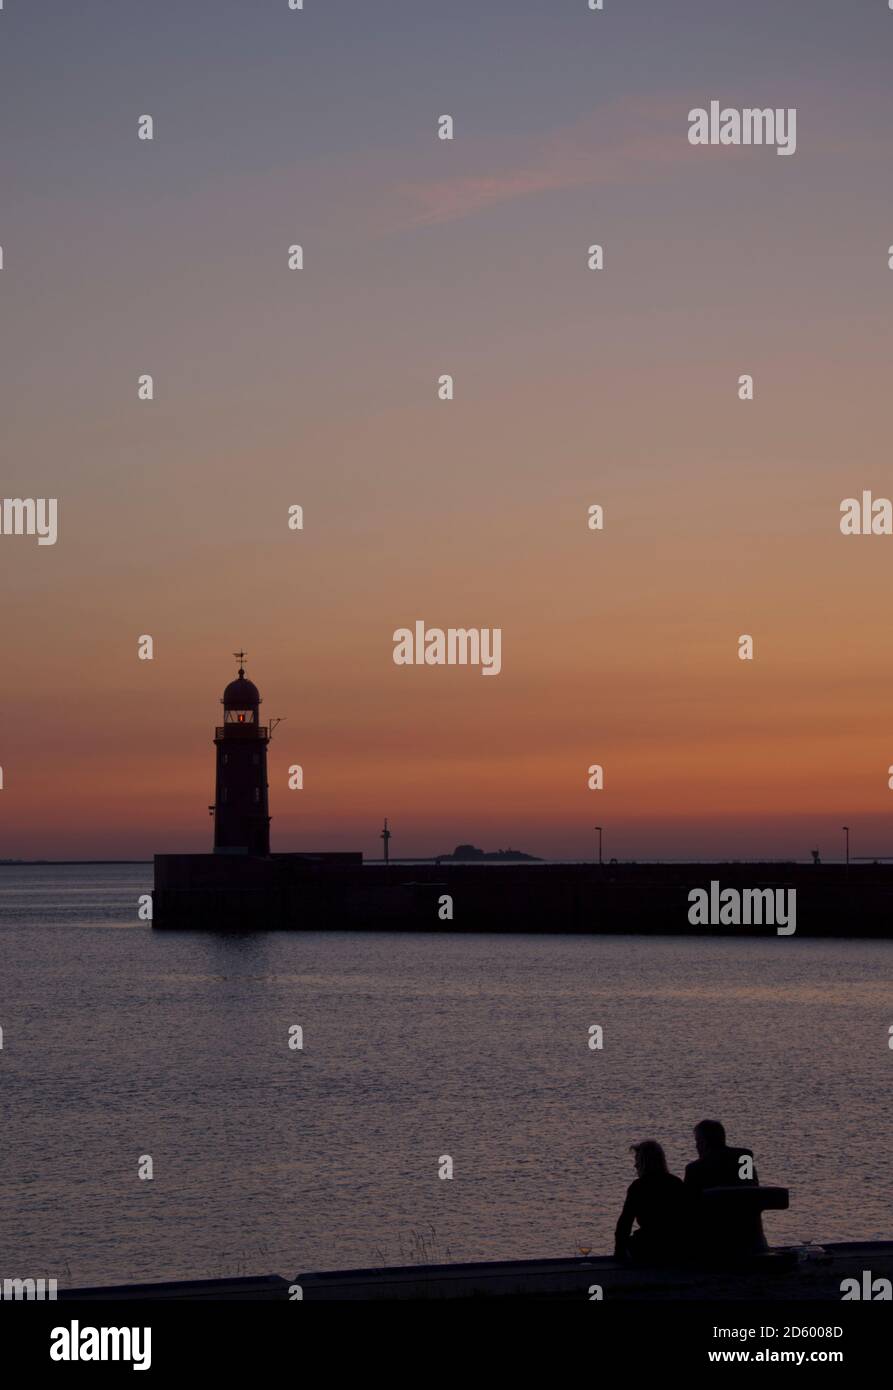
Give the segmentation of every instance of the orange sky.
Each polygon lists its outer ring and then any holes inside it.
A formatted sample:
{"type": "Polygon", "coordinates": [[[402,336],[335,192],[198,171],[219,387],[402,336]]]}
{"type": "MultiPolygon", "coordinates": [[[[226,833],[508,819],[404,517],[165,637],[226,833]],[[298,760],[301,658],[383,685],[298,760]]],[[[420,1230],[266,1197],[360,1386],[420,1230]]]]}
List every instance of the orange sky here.
{"type": "Polygon", "coordinates": [[[379,66],[342,86],[349,110],[307,123],[308,103],[323,103],[329,34],[295,60],[307,77],[286,143],[288,75],[258,39],[258,62],[219,50],[246,84],[213,78],[229,104],[221,134],[182,62],[158,97],[161,68],[135,46],[115,78],[94,72],[59,168],[53,124],[30,96],[0,290],[12,354],[4,376],[5,496],[58,496],[59,543],[0,536],[5,598],[0,856],[125,857],[210,848],[216,704],[243,645],[268,716],[285,716],[269,752],[274,849],[354,848],[378,855],[381,818],[391,817],[394,855],[425,855],[468,841],[555,856],[591,855],[597,822],[620,857],[840,854],[842,822],[853,826],[855,853],[893,852],[887,768],[893,761],[889,603],[893,537],[841,537],[839,502],[866,489],[893,495],[888,452],[892,199],[878,133],[889,120],[890,92],[870,67],[871,33],[859,62],[815,51],[801,67],[767,74],[708,31],[711,83],[705,91],[696,39],[660,84],[636,71],[642,39],[621,20],[612,49],[575,54],[558,82],[568,34],[554,35],[554,85],[526,88],[483,55],[460,84],[456,57],[416,53],[418,90],[385,80],[402,59],[370,31],[379,66]],[[686,144],[687,110],[719,93],[723,100],[799,106],[798,152],[697,150],[686,144]],[[422,618],[430,625],[502,628],[502,672],[394,666],[392,632],[422,618]],[[139,76],[137,106],[163,115],[153,148],[136,149],[126,77],[139,76]],[[454,105],[461,137],[445,149],[434,138],[434,117],[454,105]],[[285,247],[304,241],[305,271],[286,270],[285,247]],[[153,372],[157,399],[137,402],[136,377],[153,372]],[[586,270],[586,247],[605,244],[606,270],[586,270]],[[456,400],[437,401],[437,376],[455,375],[456,400]],[[756,661],[737,660],[738,634],[754,635],[756,661]],[[302,763],[306,790],[287,791],[286,768],[302,763]],[[587,791],[586,769],[604,764],[605,791],[587,791]],[[755,401],[737,400],[737,377],[755,376],[755,401]],[[605,532],[587,530],[587,508],[605,507],[605,532]],[[287,530],[289,504],[304,506],[305,531],[287,530]],[[140,634],[154,636],[155,660],[137,661],[140,634]]]}

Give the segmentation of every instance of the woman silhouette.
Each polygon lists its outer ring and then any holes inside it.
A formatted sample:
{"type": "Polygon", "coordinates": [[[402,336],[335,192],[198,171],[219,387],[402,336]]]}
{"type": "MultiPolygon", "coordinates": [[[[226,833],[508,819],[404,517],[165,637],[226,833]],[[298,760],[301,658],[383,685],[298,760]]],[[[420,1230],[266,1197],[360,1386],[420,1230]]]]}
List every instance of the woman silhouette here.
{"type": "Polygon", "coordinates": [[[637,1177],[629,1187],[615,1233],[615,1257],[654,1262],[680,1256],[683,1252],[686,1222],[686,1195],[682,1180],[669,1173],[663,1147],[655,1141],[647,1140],[631,1146],[637,1177]],[[633,1222],[638,1222],[638,1229],[633,1233],[633,1222]]]}

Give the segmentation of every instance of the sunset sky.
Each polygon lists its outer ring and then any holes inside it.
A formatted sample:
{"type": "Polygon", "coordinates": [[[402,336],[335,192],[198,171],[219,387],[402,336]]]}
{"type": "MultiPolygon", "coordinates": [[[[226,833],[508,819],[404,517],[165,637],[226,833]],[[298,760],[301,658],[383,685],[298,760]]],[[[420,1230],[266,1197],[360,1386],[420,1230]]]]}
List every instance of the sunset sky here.
{"type": "Polygon", "coordinates": [[[840,502],[865,490],[891,498],[893,146],[893,14],[883,1],[608,0],[597,14],[582,0],[308,0],[298,14],[283,0],[9,1],[0,15],[3,497],[58,497],[59,542],[0,535],[4,589],[0,857],[114,858],[210,849],[214,722],[240,646],[268,717],[285,717],[269,748],[273,849],[379,849],[382,817],[391,818],[393,856],[444,852],[462,840],[559,857],[593,854],[596,822],[616,857],[839,857],[848,822],[855,854],[893,853],[892,537],[842,537],[840,502]],[[392,633],[420,618],[429,625],[502,628],[502,672],[395,666],[392,633]],[[797,107],[797,150],[691,147],[687,112],[714,99],[728,106],[797,107]],[[154,375],[156,400],[137,401],[139,374],[154,375]],[[605,791],[587,790],[589,764],[605,766],[605,791]],[[737,660],[740,633],[755,637],[755,661],[737,660]],[[437,399],[440,374],[454,374],[456,400],[437,399]],[[588,271],[587,248],[605,246],[605,270],[588,271]],[[305,790],[287,790],[287,767],[303,765],[305,790]],[[288,271],[290,243],[304,245],[304,271],[288,271]],[[741,373],[755,377],[755,401],[737,399],[741,373]],[[137,660],[139,635],[154,636],[155,660],[137,660]],[[587,529],[592,503],[605,507],[605,531],[587,529]],[[154,142],[137,140],[137,120],[154,116],[154,142]],[[441,114],[454,116],[455,140],[436,138],[441,114]],[[303,533],[286,524],[293,503],[304,506],[303,533]]]}

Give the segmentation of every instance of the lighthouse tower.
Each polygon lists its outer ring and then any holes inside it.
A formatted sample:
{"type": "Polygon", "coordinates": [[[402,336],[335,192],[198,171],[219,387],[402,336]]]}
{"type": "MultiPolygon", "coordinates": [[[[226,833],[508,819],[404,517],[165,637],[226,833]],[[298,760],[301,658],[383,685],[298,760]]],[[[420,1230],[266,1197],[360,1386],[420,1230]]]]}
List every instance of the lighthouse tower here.
{"type": "Polygon", "coordinates": [[[244,666],[245,651],[234,653],[239,661],[238,677],[227,685],[222,698],[224,712],[222,725],[215,729],[216,763],[216,789],[214,813],[214,854],[243,854],[266,857],[270,854],[267,766],[268,727],[259,725],[259,706],[261,699],[257,687],[245,677],[244,666]]]}

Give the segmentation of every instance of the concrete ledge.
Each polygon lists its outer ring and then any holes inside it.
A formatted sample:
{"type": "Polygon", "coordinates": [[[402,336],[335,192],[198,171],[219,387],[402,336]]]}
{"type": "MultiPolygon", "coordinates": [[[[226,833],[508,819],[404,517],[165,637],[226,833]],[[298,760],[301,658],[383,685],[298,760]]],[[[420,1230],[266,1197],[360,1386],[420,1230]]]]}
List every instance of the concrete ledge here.
{"type": "Polygon", "coordinates": [[[280,1275],[60,1290],[59,1301],[288,1301],[290,1285],[299,1284],[305,1301],[429,1300],[490,1297],[513,1297],[545,1299],[589,1299],[592,1285],[601,1285],[605,1301],[806,1301],[841,1302],[840,1282],[845,1278],[861,1279],[863,1272],[893,1280],[893,1241],[836,1243],[817,1248],[806,1258],[795,1248],[783,1247],[733,1262],[685,1263],[657,1268],[618,1263],[607,1256],[306,1272],[288,1280],[280,1275]]]}
{"type": "Polygon", "coordinates": [[[288,1298],[289,1282],[279,1275],[267,1275],[232,1279],[215,1279],[123,1285],[65,1290],[59,1290],[58,1301],[247,1301],[269,1301],[288,1298]]]}

